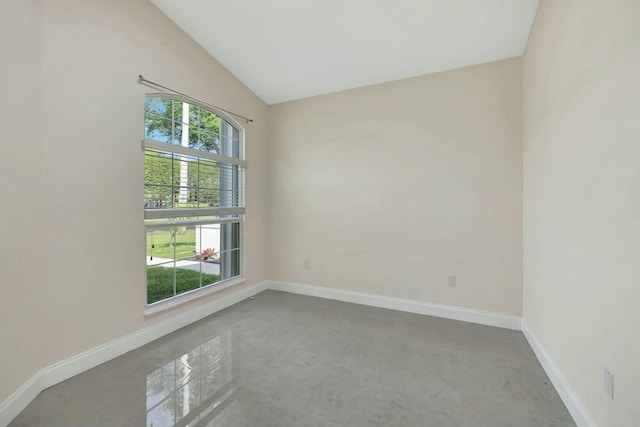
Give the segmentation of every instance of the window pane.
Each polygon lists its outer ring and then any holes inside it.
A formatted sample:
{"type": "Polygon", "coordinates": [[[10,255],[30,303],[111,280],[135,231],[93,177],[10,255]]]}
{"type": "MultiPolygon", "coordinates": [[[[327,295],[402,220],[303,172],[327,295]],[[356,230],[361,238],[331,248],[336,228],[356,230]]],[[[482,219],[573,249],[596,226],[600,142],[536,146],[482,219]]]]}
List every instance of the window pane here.
{"type": "Polygon", "coordinates": [[[240,222],[235,223],[213,224],[200,226],[201,231],[200,244],[202,249],[200,259],[202,263],[203,281],[203,286],[213,283],[213,278],[204,274],[210,274],[215,275],[216,281],[232,278],[240,275],[240,245],[241,241],[240,230],[240,222]]]}
{"type": "Polygon", "coordinates": [[[237,165],[227,164],[220,164],[220,206],[225,207],[233,207],[238,206],[241,201],[240,197],[239,174],[237,165]]]}
{"type": "Polygon", "coordinates": [[[213,153],[221,154],[220,143],[220,126],[222,119],[213,113],[198,107],[191,107],[195,109],[195,113],[192,117],[191,127],[189,141],[189,146],[196,149],[213,153]]]}
{"type": "Polygon", "coordinates": [[[194,207],[194,201],[197,200],[197,189],[189,186],[189,174],[190,164],[198,160],[187,156],[175,155],[173,157],[173,184],[174,182],[173,192],[174,198],[173,207],[194,207]]]}
{"type": "Polygon", "coordinates": [[[146,98],[145,105],[145,138],[167,143],[181,145],[182,120],[182,102],[174,101],[170,99],[160,98],[146,98]]]}
{"type": "Polygon", "coordinates": [[[174,282],[177,295],[233,277],[240,276],[240,252],[241,230],[239,221],[233,223],[167,227],[165,228],[149,228],[147,232],[147,299],[149,304],[174,296],[174,282]]]}
{"type": "Polygon", "coordinates": [[[201,286],[200,277],[200,263],[197,257],[199,247],[196,236],[198,233],[197,227],[175,227],[176,241],[176,295],[199,288],[201,286]]]}
{"type": "Polygon", "coordinates": [[[149,304],[174,296],[174,281],[175,267],[174,250],[175,236],[173,232],[174,228],[166,229],[151,229],[147,230],[147,254],[146,258],[147,270],[147,303],[149,304]]]}
{"type": "Polygon", "coordinates": [[[224,261],[222,272],[222,279],[225,280],[231,278],[236,277],[240,275],[240,249],[235,249],[230,251],[221,253],[221,257],[224,261]]]}
{"type": "Polygon", "coordinates": [[[218,207],[240,207],[244,205],[241,167],[237,165],[150,149],[145,149],[145,208],[151,209],[156,208],[218,207]]]}
{"type": "Polygon", "coordinates": [[[172,132],[173,134],[173,124],[171,120],[152,114],[147,114],[145,121],[145,138],[162,142],[173,143],[172,132]]]}
{"type": "Polygon", "coordinates": [[[182,101],[156,97],[148,97],[145,102],[145,138],[176,145],[182,145],[182,132],[188,128],[188,147],[203,151],[240,159],[240,145],[239,130],[223,119],[212,112],[194,105],[189,104],[182,101]],[[186,110],[188,106],[188,115],[183,117],[186,110]]]}
{"type": "Polygon", "coordinates": [[[221,253],[221,276],[223,280],[238,276],[240,275],[240,244],[241,240],[240,229],[240,223],[229,223],[221,225],[221,245],[223,249],[221,253]]]}
{"type": "Polygon", "coordinates": [[[151,258],[156,264],[169,261],[170,260],[174,260],[174,251],[175,237],[173,234],[173,227],[149,229],[147,231],[147,256],[151,258]]]}
{"type": "Polygon", "coordinates": [[[240,248],[240,223],[229,223],[224,225],[227,229],[228,227],[229,239],[225,246],[224,250],[228,251],[229,250],[236,249],[240,248]]]}
{"type": "Polygon", "coordinates": [[[242,207],[244,203],[242,180],[242,171],[239,166],[195,157],[159,151],[151,149],[145,149],[145,209],[160,208],[222,207],[242,207]]]}
{"type": "Polygon", "coordinates": [[[200,230],[198,243],[201,249],[199,259],[201,263],[202,279],[202,286],[206,286],[213,283],[220,281],[220,256],[221,238],[220,236],[221,224],[203,225],[198,227],[200,230]]]}
{"type": "Polygon", "coordinates": [[[173,155],[152,150],[145,150],[145,208],[165,208],[173,206],[173,183],[174,179],[173,172],[173,155]]]}
{"type": "Polygon", "coordinates": [[[196,230],[194,226],[189,227],[175,227],[175,256],[176,260],[194,259],[197,253],[196,244],[196,230]]]}
{"type": "Polygon", "coordinates": [[[198,202],[200,207],[205,207],[209,206],[214,207],[220,206],[220,167],[218,162],[211,161],[200,159],[198,166],[199,167],[198,176],[198,184],[200,187],[198,202]]]}

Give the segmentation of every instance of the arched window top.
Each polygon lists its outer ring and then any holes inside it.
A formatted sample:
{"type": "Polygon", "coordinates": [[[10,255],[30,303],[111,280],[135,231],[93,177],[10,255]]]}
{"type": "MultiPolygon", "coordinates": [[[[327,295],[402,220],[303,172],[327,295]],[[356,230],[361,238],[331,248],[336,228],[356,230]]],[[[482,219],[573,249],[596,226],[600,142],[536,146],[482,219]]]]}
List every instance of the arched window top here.
{"type": "Polygon", "coordinates": [[[152,94],[145,97],[145,139],[189,148],[221,156],[242,159],[241,128],[220,113],[182,99],[178,96],[163,94],[152,94]]]}
{"type": "Polygon", "coordinates": [[[242,129],[222,113],[174,95],[154,94],[145,96],[144,142],[144,222],[147,232],[147,281],[147,312],[152,313],[210,292],[215,285],[242,283],[242,238],[245,209],[244,200],[244,173],[246,162],[243,157],[242,129]]]}

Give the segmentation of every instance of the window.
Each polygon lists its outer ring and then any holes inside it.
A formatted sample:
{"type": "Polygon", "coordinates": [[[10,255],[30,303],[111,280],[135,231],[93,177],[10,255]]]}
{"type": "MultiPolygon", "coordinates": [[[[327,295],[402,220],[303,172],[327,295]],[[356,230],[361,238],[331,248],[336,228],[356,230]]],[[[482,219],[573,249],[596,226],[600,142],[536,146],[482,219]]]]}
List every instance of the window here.
{"type": "Polygon", "coordinates": [[[244,169],[242,131],[218,113],[180,98],[165,94],[147,96],[145,100],[145,136],[144,143],[145,170],[144,185],[145,189],[144,212],[146,235],[146,284],[148,305],[207,287],[230,282],[242,276],[242,236],[244,209],[244,169]]]}

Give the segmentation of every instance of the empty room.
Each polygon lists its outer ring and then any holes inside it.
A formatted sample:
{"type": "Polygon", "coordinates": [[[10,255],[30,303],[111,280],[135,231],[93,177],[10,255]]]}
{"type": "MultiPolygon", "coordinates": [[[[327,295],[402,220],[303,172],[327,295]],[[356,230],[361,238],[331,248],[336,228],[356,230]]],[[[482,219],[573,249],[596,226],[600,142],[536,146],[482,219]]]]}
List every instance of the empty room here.
{"type": "Polygon", "coordinates": [[[640,427],[640,2],[636,0],[302,0],[0,0],[0,179],[0,427],[302,427],[306,426],[509,427],[640,427]]]}

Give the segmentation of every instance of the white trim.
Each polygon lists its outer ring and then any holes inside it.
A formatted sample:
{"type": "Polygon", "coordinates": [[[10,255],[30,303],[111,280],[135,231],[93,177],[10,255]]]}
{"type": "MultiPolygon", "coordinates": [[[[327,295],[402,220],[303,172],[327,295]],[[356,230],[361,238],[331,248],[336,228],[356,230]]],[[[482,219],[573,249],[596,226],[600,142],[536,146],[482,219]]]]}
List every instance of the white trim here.
{"type": "MultiPolygon", "coordinates": [[[[169,226],[190,226],[214,224],[239,223],[243,221],[242,215],[229,218],[207,218],[205,217],[201,219],[191,220],[171,220],[151,222],[145,221],[144,226],[148,229],[161,228],[165,228],[169,226]]],[[[201,216],[202,213],[198,214],[197,212],[189,212],[191,213],[195,213],[195,215],[179,215],[184,212],[168,212],[169,210],[162,209],[162,211],[167,211],[157,215],[157,219],[174,217],[179,216],[201,216]],[[163,213],[167,213],[169,215],[163,215],[163,213]]],[[[217,212],[212,215],[227,215],[227,213],[221,213],[217,212]]],[[[150,214],[148,217],[146,209],[144,218],[149,219],[150,214]]],[[[242,212],[244,212],[244,208],[242,208],[242,212]]],[[[241,215],[244,213],[240,213],[237,215],[241,215]]],[[[178,211],[179,209],[174,210],[178,211]]]]}
{"type": "Polygon", "coordinates": [[[40,371],[20,387],[11,395],[6,400],[0,404],[0,426],[6,426],[25,408],[45,389],[42,379],[42,371],[40,371]]]}
{"type": "Polygon", "coordinates": [[[163,301],[159,301],[155,303],[146,305],[144,312],[144,316],[150,316],[182,304],[228,288],[237,285],[247,282],[243,277],[235,277],[223,281],[212,284],[180,294],[163,301]]]}
{"type": "MultiPolygon", "coordinates": [[[[176,218],[191,217],[204,217],[200,220],[170,220],[161,223],[166,226],[167,224],[176,225],[203,223],[214,223],[235,222],[239,221],[240,217],[226,218],[205,218],[210,217],[230,215],[243,215],[246,211],[246,207],[196,207],[192,208],[145,208],[144,215],[145,220],[150,219],[176,218]]],[[[157,223],[144,223],[148,227],[152,227],[157,223]]]]}
{"type": "Polygon", "coordinates": [[[155,340],[261,292],[268,288],[268,282],[262,282],[255,285],[241,289],[236,292],[205,305],[163,321],[154,324],[125,336],[104,344],[42,369],[26,383],[0,404],[0,426],[6,425],[10,422],[43,390],[155,340]]]}
{"type": "Polygon", "coordinates": [[[529,328],[525,320],[522,320],[522,332],[557,392],[578,427],[597,427],[597,425],[589,415],[584,406],[573,392],[558,367],[529,328]]]}
{"type": "Polygon", "coordinates": [[[269,281],[269,289],[311,296],[388,309],[457,320],[515,330],[521,330],[521,318],[517,316],[477,310],[459,307],[435,304],[413,300],[403,299],[372,294],[355,292],[331,288],[286,282],[269,281]]]}
{"type": "Polygon", "coordinates": [[[222,163],[237,165],[246,168],[247,166],[247,161],[241,159],[214,154],[209,152],[164,142],[147,139],[143,139],[143,147],[146,149],[150,149],[165,152],[175,153],[190,157],[206,159],[222,163]]]}
{"type": "Polygon", "coordinates": [[[128,352],[268,289],[376,307],[445,318],[522,331],[529,344],[578,427],[597,427],[579,400],[569,387],[559,369],[521,318],[515,316],[423,302],[302,284],[274,281],[266,281],[239,290],[234,293],[195,309],[157,323],[125,336],[89,350],[41,370],[4,401],[0,405],[0,426],[7,425],[43,390],[128,352]]]}

